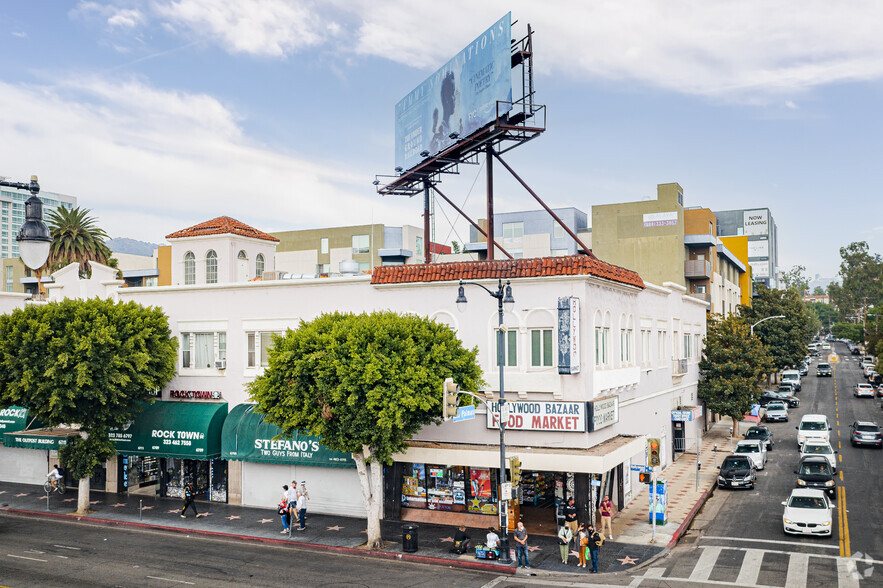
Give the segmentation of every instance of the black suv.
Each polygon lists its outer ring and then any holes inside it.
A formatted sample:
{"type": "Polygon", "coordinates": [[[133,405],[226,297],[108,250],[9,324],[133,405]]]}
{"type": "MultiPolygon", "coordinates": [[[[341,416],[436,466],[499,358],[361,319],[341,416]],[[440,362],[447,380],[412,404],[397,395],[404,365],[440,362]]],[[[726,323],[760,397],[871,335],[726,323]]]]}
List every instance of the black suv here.
{"type": "Polygon", "coordinates": [[[717,487],[722,488],[726,487],[733,488],[743,488],[753,489],[755,485],[757,477],[757,471],[752,460],[749,457],[743,456],[730,455],[725,457],[722,463],[719,467],[719,473],[717,481],[717,487]]]}
{"type": "Polygon", "coordinates": [[[768,451],[773,451],[773,434],[769,428],[765,426],[753,426],[748,429],[744,435],[745,440],[758,440],[764,443],[768,451]]]}
{"type": "Polygon", "coordinates": [[[825,376],[828,377],[832,377],[833,371],[831,365],[827,363],[820,363],[817,367],[817,377],[821,377],[825,376]]]}
{"type": "Polygon", "coordinates": [[[833,472],[829,462],[825,456],[807,456],[801,459],[798,469],[794,473],[798,475],[796,486],[800,488],[807,488],[823,490],[833,497],[836,491],[833,472]]]}

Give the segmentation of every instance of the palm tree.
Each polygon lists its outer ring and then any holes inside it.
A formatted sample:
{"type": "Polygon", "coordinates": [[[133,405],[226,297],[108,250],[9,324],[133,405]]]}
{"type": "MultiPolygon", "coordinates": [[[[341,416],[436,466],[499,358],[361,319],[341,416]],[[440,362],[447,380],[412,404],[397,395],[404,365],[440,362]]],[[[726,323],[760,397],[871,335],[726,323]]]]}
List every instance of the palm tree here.
{"type": "Polygon", "coordinates": [[[49,257],[47,263],[49,268],[54,271],[74,262],[79,263],[79,271],[82,276],[89,272],[88,262],[93,261],[103,264],[108,264],[112,253],[104,241],[109,238],[105,231],[97,226],[94,218],[87,216],[90,210],[77,207],[72,209],[60,207],[49,213],[48,223],[52,239],[49,257]]]}

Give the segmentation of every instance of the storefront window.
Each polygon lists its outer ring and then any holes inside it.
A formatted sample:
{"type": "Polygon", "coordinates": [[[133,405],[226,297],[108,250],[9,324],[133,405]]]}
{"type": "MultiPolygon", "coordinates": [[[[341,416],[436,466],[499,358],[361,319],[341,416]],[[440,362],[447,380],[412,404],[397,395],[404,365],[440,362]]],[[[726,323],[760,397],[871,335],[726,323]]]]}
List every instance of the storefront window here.
{"type": "Polygon", "coordinates": [[[496,494],[497,480],[497,470],[474,468],[469,468],[470,476],[470,498],[468,506],[468,511],[492,515],[497,514],[497,498],[496,494]]]}
{"type": "Polygon", "coordinates": [[[464,512],[468,511],[485,514],[497,514],[497,470],[430,464],[404,464],[404,473],[402,483],[402,506],[409,508],[426,508],[432,510],[464,512]]]}
{"type": "Polygon", "coordinates": [[[122,456],[122,464],[125,472],[123,480],[124,491],[135,488],[158,481],[159,479],[159,458],[150,456],[143,457],[137,456],[122,456]]]}
{"type": "Polygon", "coordinates": [[[193,460],[174,458],[165,458],[163,475],[165,480],[164,495],[170,497],[183,498],[185,485],[189,482],[193,484],[193,493],[197,499],[226,502],[227,498],[227,460],[193,460]]]}

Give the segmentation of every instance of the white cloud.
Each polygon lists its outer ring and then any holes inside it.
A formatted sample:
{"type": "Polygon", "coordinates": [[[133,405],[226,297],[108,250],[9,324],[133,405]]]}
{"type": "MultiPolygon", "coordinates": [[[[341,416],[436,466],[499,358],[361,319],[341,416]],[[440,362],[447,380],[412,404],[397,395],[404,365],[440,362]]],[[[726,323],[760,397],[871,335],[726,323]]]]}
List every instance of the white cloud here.
{"type": "Polygon", "coordinates": [[[28,38],[28,34],[26,32],[22,31],[13,31],[11,34],[16,37],[21,38],[28,38]]]}
{"type": "Polygon", "coordinates": [[[107,20],[108,25],[115,27],[134,28],[143,22],[144,18],[140,11],[129,9],[121,9],[112,14],[107,20]]]}
{"type": "Polygon", "coordinates": [[[368,176],[348,171],[353,167],[313,161],[309,157],[277,152],[250,140],[241,130],[237,115],[211,96],[159,90],[137,79],[120,83],[99,78],[76,78],[51,86],[22,86],[0,82],[0,112],[16,112],[16,117],[0,117],[0,158],[5,176],[25,177],[38,173],[43,189],[77,196],[81,205],[91,209],[109,234],[158,242],[169,232],[221,215],[230,215],[263,230],[272,230],[360,223],[373,215],[391,223],[403,213],[393,200],[380,200],[374,193],[368,176]]]}
{"type": "Polygon", "coordinates": [[[799,106],[794,102],[790,100],[786,100],[785,103],[786,108],[790,109],[795,110],[799,109],[799,106]]]}

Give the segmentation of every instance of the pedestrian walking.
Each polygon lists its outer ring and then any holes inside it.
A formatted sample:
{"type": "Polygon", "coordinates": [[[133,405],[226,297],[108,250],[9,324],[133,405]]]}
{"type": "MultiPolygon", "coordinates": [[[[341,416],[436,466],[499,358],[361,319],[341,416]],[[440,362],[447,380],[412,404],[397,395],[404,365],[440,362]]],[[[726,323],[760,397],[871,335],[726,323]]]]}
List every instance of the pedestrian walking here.
{"type": "Polygon", "coordinates": [[[562,562],[563,564],[567,564],[569,557],[570,544],[573,539],[573,534],[569,526],[563,524],[559,529],[558,534],[559,546],[562,562]]]}
{"type": "Polygon", "coordinates": [[[607,538],[613,539],[612,525],[613,511],[614,507],[608,495],[605,495],[600,505],[600,511],[602,524],[600,532],[605,533],[607,538]]]}
{"type": "Polygon", "coordinates": [[[296,504],[297,508],[299,525],[297,530],[302,531],[306,529],[306,513],[307,509],[306,506],[307,496],[306,492],[302,493],[299,493],[296,504]]]}
{"type": "Polygon", "coordinates": [[[290,521],[289,505],[288,500],[289,486],[283,484],[283,493],[278,508],[278,512],[281,518],[282,524],[282,529],[281,533],[289,533],[290,521]]]}
{"type": "Polygon", "coordinates": [[[570,528],[573,534],[576,535],[578,531],[577,512],[573,498],[570,498],[567,503],[564,509],[565,522],[570,528]]]}
{"type": "Polygon", "coordinates": [[[519,520],[513,535],[516,542],[515,549],[518,567],[530,568],[527,544],[528,534],[523,523],[519,520]]]}
{"type": "Polygon", "coordinates": [[[577,537],[578,567],[586,568],[586,553],[589,541],[587,531],[584,524],[580,524],[578,530],[576,537],[577,537]]]}
{"type": "Polygon", "coordinates": [[[290,487],[286,492],[286,499],[288,503],[289,513],[289,522],[291,526],[299,521],[297,510],[297,497],[298,493],[296,481],[292,481],[290,487]]]}
{"type": "Polygon", "coordinates": [[[588,544],[588,550],[589,550],[592,563],[592,573],[598,573],[598,565],[599,549],[603,542],[603,540],[599,533],[590,525],[587,531],[589,537],[588,544]]]}
{"type": "Polygon", "coordinates": [[[186,482],[184,489],[184,496],[185,502],[181,512],[181,518],[187,518],[185,513],[186,513],[188,507],[192,508],[197,518],[205,515],[198,513],[194,500],[192,482],[186,482]]]}

